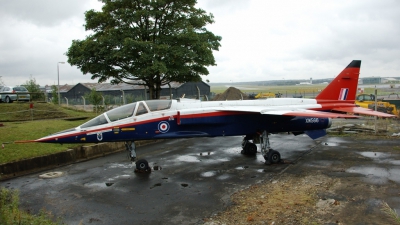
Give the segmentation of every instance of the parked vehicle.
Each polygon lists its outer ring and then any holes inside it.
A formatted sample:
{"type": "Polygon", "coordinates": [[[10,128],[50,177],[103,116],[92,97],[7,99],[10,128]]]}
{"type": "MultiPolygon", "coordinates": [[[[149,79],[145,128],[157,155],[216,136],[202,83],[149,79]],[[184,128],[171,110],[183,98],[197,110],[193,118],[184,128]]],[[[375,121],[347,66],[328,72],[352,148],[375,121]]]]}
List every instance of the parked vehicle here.
{"type": "Polygon", "coordinates": [[[14,101],[30,101],[30,95],[25,87],[21,86],[5,86],[0,89],[0,101],[3,102],[7,103],[11,103],[14,101]]]}

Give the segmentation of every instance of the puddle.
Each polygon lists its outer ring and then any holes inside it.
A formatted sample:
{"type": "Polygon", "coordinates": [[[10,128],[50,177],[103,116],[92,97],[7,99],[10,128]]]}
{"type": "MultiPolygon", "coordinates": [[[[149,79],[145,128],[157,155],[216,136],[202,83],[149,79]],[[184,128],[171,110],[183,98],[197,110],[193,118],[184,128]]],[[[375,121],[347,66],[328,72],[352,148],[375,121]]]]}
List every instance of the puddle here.
{"type": "Polygon", "coordinates": [[[400,160],[392,160],[388,162],[394,165],[400,165],[400,160]]]}
{"type": "Polygon", "coordinates": [[[358,153],[365,157],[372,158],[386,158],[390,156],[390,154],[379,152],[360,152],[358,153]]]}
{"type": "Polygon", "coordinates": [[[339,146],[339,143],[333,142],[322,142],[321,145],[324,146],[339,146]]]}
{"type": "Polygon", "coordinates": [[[111,186],[113,184],[115,183],[106,182],[108,183],[96,183],[84,184],[85,187],[94,188],[105,188],[111,186]],[[112,184],[110,185],[106,185],[108,184],[112,184]]]}
{"type": "Polygon", "coordinates": [[[198,154],[201,156],[207,156],[212,155],[215,153],[213,152],[203,152],[198,154]]]}
{"type": "Polygon", "coordinates": [[[343,143],[347,143],[349,142],[341,138],[335,137],[330,137],[326,139],[326,142],[329,143],[338,143],[336,144],[343,143]]]}
{"type": "Polygon", "coordinates": [[[200,162],[200,161],[197,157],[188,155],[185,155],[177,157],[177,160],[187,162],[200,162]]]}
{"type": "Polygon", "coordinates": [[[249,168],[248,166],[240,166],[235,168],[237,170],[243,170],[249,168]]]}
{"type": "Polygon", "coordinates": [[[239,153],[243,150],[242,149],[241,147],[237,147],[233,148],[230,148],[222,150],[224,151],[224,153],[232,154],[236,155],[237,154],[241,154],[239,153]]]}
{"type": "Polygon", "coordinates": [[[346,172],[351,173],[356,173],[360,174],[365,175],[364,179],[368,182],[375,184],[379,184],[386,183],[390,180],[397,183],[400,183],[400,169],[395,168],[389,169],[382,168],[376,167],[352,167],[348,169],[347,168],[346,172]]]}
{"type": "Polygon", "coordinates": [[[110,168],[118,168],[129,169],[133,167],[133,165],[131,164],[122,164],[112,163],[114,164],[110,164],[109,167],[110,168]]]}
{"type": "Polygon", "coordinates": [[[228,174],[224,174],[219,176],[215,179],[220,180],[226,180],[230,178],[231,176],[228,174]]]}
{"type": "Polygon", "coordinates": [[[333,161],[323,160],[315,160],[317,161],[313,161],[309,163],[308,162],[308,166],[312,167],[321,168],[331,167],[333,165],[333,161]]]}
{"type": "Polygon", "coordinates": [[[118,175],[114,177],[110,178],[108,178],[108,181],[112,181],[116,179],[127,179],[131,177],[131,176],[126,174],[124,175],[118,175]]]}
{"type": "Polygon", "coordinates": [[[209,172],[204,172],[200,174],[202,177],[211,177],[216,175],[218,173],[215,171],[207,171],[209,172]]]}

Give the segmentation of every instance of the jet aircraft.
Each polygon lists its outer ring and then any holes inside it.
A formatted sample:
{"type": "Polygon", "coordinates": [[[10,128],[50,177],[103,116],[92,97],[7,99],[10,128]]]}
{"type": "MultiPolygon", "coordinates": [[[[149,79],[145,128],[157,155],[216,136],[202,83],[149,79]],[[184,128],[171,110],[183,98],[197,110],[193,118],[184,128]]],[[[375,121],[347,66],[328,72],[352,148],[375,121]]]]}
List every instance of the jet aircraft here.
{"type": "Polygon", "coordinates": [[[145,159],[136,160],[136,152],[135,141],[141,140],[204,137],[231,136],[243,136],[242,147],[242,154],[253,155],[257,153],[257,147],[256,143],[260,143],[260,150],[265,160],[271,163],[277,163],[282,160],[279,152],[270,148],[269,139],[269,134],[281,132],[287,132],[296,135],[306,133],[312,140],[326,135],[326,128],[331,127],[331,118],[357,118],[361,115],[384,117],[395,117],[391,115],[355,106],[355,100],[361,62],[360,60],[353,60],[315,99],[293,98],[274,98],[254,100],[220,101],[205,101],[185,99],[167,100],[154,100],[140,101],[124,105],[106,112],[77,127],[34,140],[31,142],[64,143],[90,143],[113,142],[125,142],[126,147],[130,154],[131,160],[136,162],[136,168],[140,170],[149,170],[149,165],[145,159]]]}

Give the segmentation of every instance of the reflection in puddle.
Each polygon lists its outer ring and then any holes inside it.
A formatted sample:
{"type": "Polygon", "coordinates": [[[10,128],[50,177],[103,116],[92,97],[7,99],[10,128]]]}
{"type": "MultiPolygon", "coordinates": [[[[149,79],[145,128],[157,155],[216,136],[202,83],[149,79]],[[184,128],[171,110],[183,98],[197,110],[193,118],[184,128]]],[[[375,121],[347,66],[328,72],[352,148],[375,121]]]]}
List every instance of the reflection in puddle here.
{"type": "Polygon", "coordinates": [[[230,148],[222,150],[224,151],[224,153],[234,154],[236,155],[241,152],[242,148],[240,147],[236,147],[234,148],[230,148]]]}
{"type": "Polygon", "coordinates": [[[389,175],[389,174],[387,170],[383,168],[371,167],[352,167],[348,169],[347,168],[346,172],[353,173],[357,173],[362,174],[368,176],[373,175],[371,176],[388,177],[389,175]]]}
{"type": "Polygon", "coordinates": [[[396,183],[400,183],[400,169],[395,168],[389,169],[374,167],[352,167],[348,169],[347,168],[346,172],[351,173],[358,173],[366,176],[365,179],[368,182],[375,184],[387,183],[389,179],[390,180],[396,182],[396,183]]]}
{"type": "Polygon", "coordinates": [[[317,161],[313,161],[309,163],[308,162],[308,166],[312,167],[323,168],[330,167],[332,166],[334,162],[333,161],[323,160],[315,160],[317,161]]]}
{"type": "Polygon", "coordinates": [[[327,143],[332,143],[330,142],[335,143],[345,143],[349,142],[341,138],[335,137],[330,137],[326,139],[327,141],[327,143]]]}
{"type": "Polygon", "coordinates": [[[84,184],[85,187],[94,188],[105,188],[107,187],[106,183],[91,183],[89,184],[84,184]]]}
{"type": "Polygon", "coordinates": [[[131,164],[124,164],[112,163],[114,164],[110,164],[109,168],[121,168],[126,169],[131,168],[134,166],[131,164]]]}
{"type": "Polygon", "coordinates": [[[334,142],[322,142],[321,145],[326,146],[339,146],[339,144],[334,142]]]}
{"type": "Polygon", "coordinates": [[[204,177],[211,177],[216,175],[218,173],[215,171],[207,171],[209,172],[205,172],[201,173],[201,176],[204,177]]]}
{"type": "Polygon", "coordinates": [[[248,166],[240,166],[235,168],[237,170],[243,170],[248,168],[248,166]]]}
{"type": "Polygon", "coordinates": [[[177,157],[177,160],[187,162],[200,162],[200,161],[197,157],[188,155],[184,156],[186,155],[181,156],[177,157]]]}
{"type": "Polygon", "coordinates": [[[388,162],[394,165],[400,165],[400,160],[392,160],[388,162]]]}
{"type": "Polygon", "coordinates": [[[212,155],[215,153],[213,152],[203,152],[198,154],[201,156],[205,156],[212,155]]]}
{"type": "Polygon", "coordinates": [[[365,157],[372,158],[385,158],[390,156],[389,154],[380,152],[362,152],[358,153],[365,157]]]}
{"type": "Polygon", "coordinates": [[[225,180],[231,177],[230,176],[229,174],[224,174],[217,177],[218,180],[225,180]]]}

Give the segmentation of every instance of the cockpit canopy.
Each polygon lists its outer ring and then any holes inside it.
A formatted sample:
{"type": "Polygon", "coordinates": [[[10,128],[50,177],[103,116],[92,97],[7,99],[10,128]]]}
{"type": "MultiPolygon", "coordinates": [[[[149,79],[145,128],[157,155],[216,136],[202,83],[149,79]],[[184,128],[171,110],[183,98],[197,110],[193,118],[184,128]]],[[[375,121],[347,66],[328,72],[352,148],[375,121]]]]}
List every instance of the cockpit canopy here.
{"type": "Polygon", "coordinates": [[[138,116],[146,114],[152,112],[170,109],[172,102],[171,100],[149,100],[147,101],[140,101],[125,105],[119,107],[106,112],[102,114],[87,122],[80,126],[80,128],[86,128],[105,124],[116,121],[134,116],[138,116]]]}

